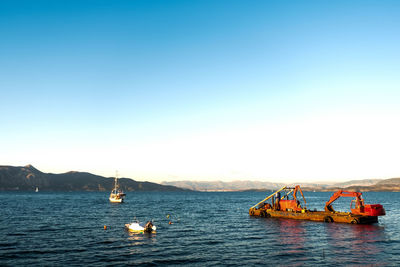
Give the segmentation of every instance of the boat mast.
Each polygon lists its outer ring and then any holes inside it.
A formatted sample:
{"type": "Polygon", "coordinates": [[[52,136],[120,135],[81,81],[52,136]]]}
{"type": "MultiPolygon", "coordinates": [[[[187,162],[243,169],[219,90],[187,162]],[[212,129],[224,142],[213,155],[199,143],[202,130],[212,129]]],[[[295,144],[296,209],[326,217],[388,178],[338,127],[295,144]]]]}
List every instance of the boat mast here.
{"type": "Polygon", "coordinates": [[[116,171],[115,182],[115,184],[114,189],[117,190],[118,190],[118,181],[117,183],[118,175],[118,171],[116,171]]]}

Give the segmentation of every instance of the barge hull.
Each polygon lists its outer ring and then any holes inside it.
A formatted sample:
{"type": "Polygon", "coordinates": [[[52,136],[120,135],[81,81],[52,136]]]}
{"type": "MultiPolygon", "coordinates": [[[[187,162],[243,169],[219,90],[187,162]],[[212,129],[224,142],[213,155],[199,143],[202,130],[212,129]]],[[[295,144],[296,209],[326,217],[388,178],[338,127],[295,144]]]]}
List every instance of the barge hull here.
{"type": "Polygon", "coordinates": [[[283,218],[290,219],[305,220],[325,222],[329,223],[334,222],[342,223],[361,224],[371,224],[379,222],[377,216],[372,216],[358,215],[346,212],[336,212],[318,211],[314,211],[304,210],[300,212],[296,211],[283,211],[268,209],[261,209],[251,208],[248,213],[252,216],[256,216],[270,218],[283,218]]]}

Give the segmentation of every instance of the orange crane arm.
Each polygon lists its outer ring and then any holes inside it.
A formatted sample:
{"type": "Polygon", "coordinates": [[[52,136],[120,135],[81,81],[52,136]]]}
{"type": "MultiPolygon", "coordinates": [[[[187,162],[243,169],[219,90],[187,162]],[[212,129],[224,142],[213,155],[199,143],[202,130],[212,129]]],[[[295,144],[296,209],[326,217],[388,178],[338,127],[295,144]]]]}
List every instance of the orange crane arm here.
{"type": "Polygon", "coordinates": [[[361,201],[361,197],[362,193],[358,192],[347,191],[343,190],[337,190],[339,191],[335,192],[329,200],[330,201],[326,202],[325,209],[327,211],[331,211],[331,208],[329,208],[334,201],[341,197],[355,197],[358,203],[362,202],[361,201]]]}
{"type": "Polygon", "coordinates": [[[306,207],[306,200],[302,191],[299,185],[296,185],[294,190],[293,193],[294,200],[297,202],[297,197],[296,195],[298,191],[300,192],[303,198],[304,202],[304,207],[306,207]]]}

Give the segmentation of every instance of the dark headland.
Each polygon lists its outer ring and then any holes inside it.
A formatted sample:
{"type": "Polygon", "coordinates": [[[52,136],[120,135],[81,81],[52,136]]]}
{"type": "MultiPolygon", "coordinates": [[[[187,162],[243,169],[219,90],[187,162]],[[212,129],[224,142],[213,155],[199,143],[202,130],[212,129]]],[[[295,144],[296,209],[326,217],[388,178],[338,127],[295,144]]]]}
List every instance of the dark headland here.
{"type": "MultiPolygon", "coordinates": [[[[107,178],[86,172],[69,172],[60,174],[44,173],[35,168],[31,164],[23,167],[7,166],[0,166],[0,191],[33,191],[37,186],[40,191],[109,191],[113,188],[114,180],[113,178],[107,178]]],[[[119,184],[121,189],[126,192],[133,191],[192,191],[188,189],[183,189],[175,186],[156,184],[158,183],[136,181],[129,178],[119,178],[119,184]]]]}

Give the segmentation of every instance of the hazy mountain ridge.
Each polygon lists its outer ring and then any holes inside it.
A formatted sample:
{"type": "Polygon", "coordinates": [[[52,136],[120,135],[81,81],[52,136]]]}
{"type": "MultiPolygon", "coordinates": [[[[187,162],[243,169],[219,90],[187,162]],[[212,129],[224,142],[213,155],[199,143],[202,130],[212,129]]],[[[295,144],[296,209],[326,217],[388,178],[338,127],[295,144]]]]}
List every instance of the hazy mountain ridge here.
{"type": "MultiPolygon", "coordinates": [[[[61,174],[45,173],[38,170],[31,165],[28,165],[24,167],[4,166],[0,166],[0,191],[32,191],[38,186],[40,191],[109,191],[113,188],[114,182],[114,178],[107,178],[86,172],[75,172],[73,171],[61,174]]],[[[188,191],[188,189],[184,189],[173,186],[163,185],[150,182],[141,182],[133,180],[129,178],[119,178],[119,184],[121,189],[127,192],[132,191],[188,191]]]]}
{"type": "Polygon", "coordinates": [[[239,180],[230,182],[216,181],[197,181],[184,180],[180,181],[163,182],[160,184],[166,185],[170,185],[193,190],[198,191],[237,191],[249,189],[264,188],[273,188],[273,189],[282,187],[281,183],[276,183],[255,181],[239,180]]]}
{"type": "Polygon", "coordinates": [[[400,178],[392,178],[390,179],[375,179],[353,180],[337,183],[328,182],[314,183],[278,183],[255,181],[241,180],[229,182],[215,181],[189,181],[189,180],[161,182],[165,185],[171,185],[198,191],[247,191],[251,190],[258,191],[267,191],[276,190],[284,186],[292,186],[299,184],[306,191],[334,191],[340,189],[362,191],[400,191],[400,178]]]}

